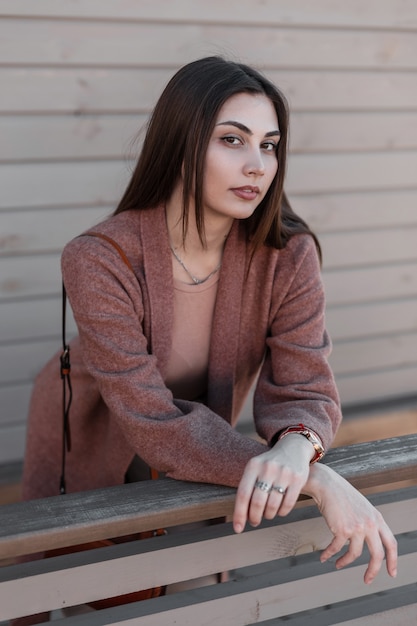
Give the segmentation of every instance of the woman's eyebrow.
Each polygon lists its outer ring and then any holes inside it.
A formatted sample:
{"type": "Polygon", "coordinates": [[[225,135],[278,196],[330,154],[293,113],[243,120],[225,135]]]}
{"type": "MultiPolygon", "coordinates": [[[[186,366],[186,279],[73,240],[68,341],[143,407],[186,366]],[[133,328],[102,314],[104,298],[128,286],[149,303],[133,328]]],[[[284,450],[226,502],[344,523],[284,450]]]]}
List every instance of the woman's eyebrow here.
{"type": "MultiPolygon", "coordinates": [[[[227,125],[231,125],[236,127],[247,134],[252,135],[253,135],[253,132],[245,125],[237,121],[233,120],[226,120],[228,121],[220,122],[217,124],[218,126],[227,125]]],[[[266,133],[265,132],[265,137],[278,136],[280,136],[280,132],[277,128],[277,130],[273,130],[266,133]]]]}

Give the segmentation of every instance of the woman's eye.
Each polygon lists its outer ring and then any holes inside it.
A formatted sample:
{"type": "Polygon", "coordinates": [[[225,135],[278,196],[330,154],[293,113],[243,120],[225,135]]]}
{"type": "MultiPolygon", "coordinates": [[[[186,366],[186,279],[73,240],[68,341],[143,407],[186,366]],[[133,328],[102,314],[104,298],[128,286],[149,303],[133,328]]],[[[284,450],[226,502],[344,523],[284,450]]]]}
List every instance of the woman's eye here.
{"type": "Polygon", "coordinates": [[[262,145],[263,149],[270,152],[276,151],[277,145],[275,142],[269,141],[271,142],[264,142],[262,145]]]}
{"type": "Polygon", "coordinates": [[[222,138],[224,142],[229,144],[230,145],[238,145],[242,142],[241,141],[238,137],[234,136],[226,136],[222,138]]]}

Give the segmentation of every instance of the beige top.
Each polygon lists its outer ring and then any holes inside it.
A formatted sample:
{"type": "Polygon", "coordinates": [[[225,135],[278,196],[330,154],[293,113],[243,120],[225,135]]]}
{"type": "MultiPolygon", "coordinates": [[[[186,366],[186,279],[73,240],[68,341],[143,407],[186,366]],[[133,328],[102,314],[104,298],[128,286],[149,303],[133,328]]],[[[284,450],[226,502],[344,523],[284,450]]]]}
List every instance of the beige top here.
{"type": "Polygon", "coordinates": [[[197,400],[206,394],[207,390],[209,351],[213,316],[219,278],[218,272],[205,282],[199,285],[185,283],[174,279],[174,313],[172,345],[165,382],[175,397],[187,400],[197,400]]]}

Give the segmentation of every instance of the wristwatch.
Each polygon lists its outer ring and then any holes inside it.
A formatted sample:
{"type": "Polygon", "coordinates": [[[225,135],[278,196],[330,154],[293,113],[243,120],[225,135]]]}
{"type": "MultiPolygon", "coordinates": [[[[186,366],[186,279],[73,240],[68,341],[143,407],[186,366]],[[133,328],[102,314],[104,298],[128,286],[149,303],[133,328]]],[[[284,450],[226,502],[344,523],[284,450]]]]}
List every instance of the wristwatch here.
{"type": "Polygon", "coordinates": [[[310,464],[312,464],[320,460],[324,456],[325,452],[323,444],[320,437],[312,430],[306,427],[301,423],[298,425],[289,427],[282,431],[278,437],[278,441],[282,439],[286,436],[290,434],[299,434],[307,438],[313,446],[315,451],[315,456],[311,459],[310,464]]]}

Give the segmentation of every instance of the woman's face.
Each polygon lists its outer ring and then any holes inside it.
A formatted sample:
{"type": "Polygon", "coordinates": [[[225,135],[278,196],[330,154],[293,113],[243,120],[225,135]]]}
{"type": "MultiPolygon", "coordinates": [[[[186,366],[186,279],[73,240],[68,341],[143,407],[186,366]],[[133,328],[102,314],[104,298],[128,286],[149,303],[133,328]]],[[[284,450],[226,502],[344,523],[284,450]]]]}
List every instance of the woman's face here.
{"type": "Polygon", "coordinates": [[[269,98],[262,94],[239,93],[227,100],[220,110],[207,150],[205,163],[203,193],[204,213],[206,221],[220,216],[236,219],[243,219],[250,216],[265,196],[274,178],[278,168],[277,147],[280,136],[276,112],[269,98]]]}

